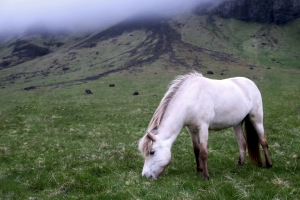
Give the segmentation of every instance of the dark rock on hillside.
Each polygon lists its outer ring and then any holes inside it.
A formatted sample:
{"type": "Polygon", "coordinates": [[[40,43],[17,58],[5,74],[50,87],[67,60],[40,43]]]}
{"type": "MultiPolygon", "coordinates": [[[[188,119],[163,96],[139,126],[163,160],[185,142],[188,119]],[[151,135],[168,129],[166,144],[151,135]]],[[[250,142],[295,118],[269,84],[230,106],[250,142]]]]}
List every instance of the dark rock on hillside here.
{"type": "Polygon", "coordinates": [[[10,61],[7,61],[5,60],[0,63],[0,68],[5,68],[9,66],[10,65],[10,61]]]}
{"type": "Polygon", "coordinates": [[[36,89],[36,87],[35,86],[32,86],[24,88],[24,90],[28,90],[27,91],[36,89]]]}
{"type": "Polygon", "coordinates": [[[212,4],[201,5],[195,9],[195,14],[213,14],[225,18],[233,18],[247,22],[269,23],[284,24],[295,19],[300,17],[300,0],[235,0],[233,1],[227,0],[216,6],[212,4]]]}
{"type": "Polygon", "coordinates": [[[287,22],[300,17],[300,0],[283,0],[279,1],[275,1],[273,7],[273,12],[274,22],[278,24],[283,24],[287,22]]]}
{"type": "Polygon", "coordinates": [[[18,41],[12,43],[7,47],[14,47],[9,56],[2,57],[2,61],[0,64],[0,69],[3,68],[11,67],[30,60],[47,55],[51,52],[49,48],[30,43],[30,41],[24,40],[16,40],[18,41]]]}
{"type": "Polygon", "coordinates": [[[15,46],[15,47],[12,53],[17,56],[20,57],[38,57],[46,55],[50,53],[50,50],[47,48],[35,45],[36,44],[28,44],[20,46],[15,46]]]}
{"type": "Polygon", "coordinates": [[[0,42],[2,46],[0,53],[0,70],[4,68],[8,68],[46,55],[56,50],[66,44],[60,40],[68,36],[71,32],[65,29],[50,30],[43,24],[38,24],[28,27],[20,36],[20,33],[10,34],[9,33],[3,34],[0,33],[0,42]]]}
{"type": "Polygon", "coordinates": [[[26,40],[17,40],[17,41],[12,43],[9,45],[7,46],[10,47],[15,46],[16,47],[20,47],[22,45],[27,44],[30,42],[26,40]]]}
{"type": "Polygon", "coordinates": [[[85,93],[83,94],[94,94],[90,91],[92,90],[85,90],[85,93]]]}
{"type": "Polygon", "coordinates": [[[61,42],[54,43],[48,42],[43,42],[44,45],[49,47],[54,46],[59,47],[65,44],[61,42]]]}

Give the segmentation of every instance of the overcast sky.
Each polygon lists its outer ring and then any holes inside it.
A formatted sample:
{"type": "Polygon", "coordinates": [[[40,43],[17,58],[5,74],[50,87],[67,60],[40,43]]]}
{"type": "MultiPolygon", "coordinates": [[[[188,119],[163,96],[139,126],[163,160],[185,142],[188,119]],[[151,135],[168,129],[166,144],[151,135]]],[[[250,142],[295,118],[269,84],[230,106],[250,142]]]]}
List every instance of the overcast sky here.
{"type": "Polygon", "coordinates": [[[155,12],[176,12],[206,1],[221,1],[219,0],[0,0],[0,32],[9,31],[24,31],[29,26],[37,24],[42,24],[52,28],[60,28],[83,27],[88,28],[105,26],[109,23],[117,21],[135,14],[148,11],[155,12]]]}

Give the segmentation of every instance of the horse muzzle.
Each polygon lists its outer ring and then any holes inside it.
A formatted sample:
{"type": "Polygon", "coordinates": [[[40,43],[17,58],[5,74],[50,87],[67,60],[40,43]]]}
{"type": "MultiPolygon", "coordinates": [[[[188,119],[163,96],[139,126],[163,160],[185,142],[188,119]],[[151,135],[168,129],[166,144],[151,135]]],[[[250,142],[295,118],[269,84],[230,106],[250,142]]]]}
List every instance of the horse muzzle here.
{"type": "Polygon", "coordinates": [[[142,176],[144,176],[149,179],[151,178],[153,180],[157,180],[157,177],[152,173],[147,173],[143,171],[142,174],[142,176]]]}

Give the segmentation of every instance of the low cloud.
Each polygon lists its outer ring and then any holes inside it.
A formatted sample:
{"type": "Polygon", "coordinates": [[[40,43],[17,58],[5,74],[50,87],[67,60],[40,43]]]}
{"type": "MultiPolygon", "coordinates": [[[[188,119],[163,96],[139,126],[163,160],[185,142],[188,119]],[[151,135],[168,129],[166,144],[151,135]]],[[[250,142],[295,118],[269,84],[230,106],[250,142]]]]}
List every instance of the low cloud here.
{"type": "Polygon", "coordinates": [[[38,24],[42,24],[46,27],[52,29],[89,28],[87,29],[99,28],[103,27],[139,13],[147,12],[165,14],[170,14],[181,11],[184,9],[188,9],[194,6],[206,2],[219,1],[221,0],[140,0],[102,0],[98,1],[92,0],[53,0],[49,1],[33,0],[0,0],[0,32],[21,32],[25,30],[29,27],[38,24]]]}

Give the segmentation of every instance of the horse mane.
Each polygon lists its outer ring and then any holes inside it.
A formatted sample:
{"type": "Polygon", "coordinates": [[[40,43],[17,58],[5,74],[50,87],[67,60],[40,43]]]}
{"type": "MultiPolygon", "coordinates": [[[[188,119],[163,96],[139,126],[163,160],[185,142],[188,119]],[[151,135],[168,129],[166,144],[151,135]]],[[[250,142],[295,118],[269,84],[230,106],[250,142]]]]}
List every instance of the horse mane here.
{"type": "Polygon", "coordinates": [[[159,105],[154,114],[149,124],[148,129],[150,132],[155,129],[158,128],[162,120],[168,106],[170,102],[180,87],[184,82],[187,79],[191,77],[197,77],[195,76],[202,77],[204,76],[200,73],[194,71],[194,72],[189,73],[181,76],[176,77],[171,83],[168,90],[165,94],[159,105]]]}
{"type": "MultiPolygon", "coordinates": [[[[161,101],[152,118],[148,126],[148,132],[152,132],[158,128],[163,118],[169,104],[172,99],[181,86],[185,81],[186,80],[191,77],[203,77],[203,75],[202,74],[195,71],[181,76],[176,77],[171,83],[168,90],[165,94],[161,101]]],[[[151,145],[149,145],[152,140],[146,135],[140,140],[139,144],[139,148],[141,152],[145,155],[150,151],[151,145]]]]}

